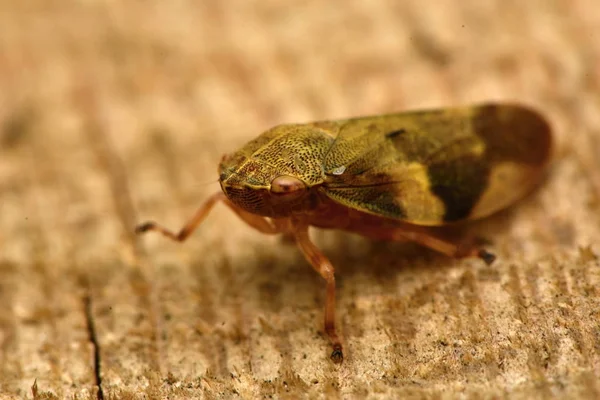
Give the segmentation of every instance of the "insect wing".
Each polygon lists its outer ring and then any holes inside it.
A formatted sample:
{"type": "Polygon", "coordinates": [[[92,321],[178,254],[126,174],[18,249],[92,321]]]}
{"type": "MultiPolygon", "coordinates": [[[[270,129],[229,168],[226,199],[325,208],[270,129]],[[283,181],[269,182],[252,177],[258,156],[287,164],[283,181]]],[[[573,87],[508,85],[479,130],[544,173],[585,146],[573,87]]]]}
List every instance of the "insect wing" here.
{"type": "Polygon", "coordinates": [[[514,105],[484,105],[475,107],[413,112],[354,119],[340,122],[339,133],[324,159],[325,183],[323,187],[325,194],[338,203],[366,212],[415,224],[432,226],[469,219],[485,217],[509,205],[530,191],[538,181],[550,157],[551,137],[549,124],[538,114],[527,108],[514,105]]]}

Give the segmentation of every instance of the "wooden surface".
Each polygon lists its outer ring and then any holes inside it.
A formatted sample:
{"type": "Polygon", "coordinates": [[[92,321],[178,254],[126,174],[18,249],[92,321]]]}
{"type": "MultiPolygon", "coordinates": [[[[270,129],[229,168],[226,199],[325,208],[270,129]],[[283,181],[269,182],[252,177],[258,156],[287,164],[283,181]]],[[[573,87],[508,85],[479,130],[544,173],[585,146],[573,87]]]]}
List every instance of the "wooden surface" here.
{"type": "Polygon", "coordinates": [[[101,397],[114,399],[273,398],[596,398],[600,397],[600,10],[596,0],[458,1],[132,1],[126,2],[29,0],[0,2],[0,398],[98,398],[96,386],[101,379],[101,397]],[[151,218],[177,229],[217,187],[216,167],[222,153],[231,151],[275,124],[391,112],[412,108],[455,105],[487,100],[513,100],[536,106],[552,120],[558,143],[556,161],[544,186],[517,207],[477,226],[499,258],[491,268],[476,260],[455,261],[411,245],[376,243],[338,232],[314,232],[314,239],[338,268],[338,322],[344,336],[346,359],[342,366],[332,365],[321,325],[325,286],[292,245],[256,234],[223,207],[218,207],[188,242],[180,246],[155,235],[139,239],[131,233],[136,222],[151,218]]]}

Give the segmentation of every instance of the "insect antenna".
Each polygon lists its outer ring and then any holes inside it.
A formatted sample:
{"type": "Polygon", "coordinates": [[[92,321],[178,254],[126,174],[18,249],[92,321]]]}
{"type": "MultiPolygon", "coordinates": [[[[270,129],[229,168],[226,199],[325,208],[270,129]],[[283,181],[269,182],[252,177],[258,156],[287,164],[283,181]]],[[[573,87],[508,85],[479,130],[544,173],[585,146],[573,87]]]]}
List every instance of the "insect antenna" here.
{"type": "Polygon", "coordinates": [[[210,185],[219,181],[219,178],[215,178],[217,179],[213,179],[205,181],[195,182],[193,185],[193,187],[204,187],[210,185]]]}

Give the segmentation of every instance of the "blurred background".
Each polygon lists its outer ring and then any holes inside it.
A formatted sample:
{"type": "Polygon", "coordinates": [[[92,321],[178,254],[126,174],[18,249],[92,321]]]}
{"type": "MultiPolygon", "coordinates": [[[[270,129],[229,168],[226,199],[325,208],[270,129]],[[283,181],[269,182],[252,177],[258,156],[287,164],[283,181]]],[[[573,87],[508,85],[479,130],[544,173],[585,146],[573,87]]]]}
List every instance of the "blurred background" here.
{"type": "Polygon", "coordinates": [[[335,1],[188,1],[0,0],[0,398],[219,398],[296,397],[371,398],[402,397],[592,397],[599,395],[598,265],[600,222],[600,9],[595,0],[467,1],[367,0],[335,1]],[[291,246],[257,235],[220,206],[184,246],[151,235],[142,240],[131,233],[135,224],[150,217],[176,230],[218,186],[216,168],[222,154],[234,150],[273,125],[469,104],[484,101],[514,101],[537,107],[553,123],[557,141],[556,162],[544,187],[515,211],[500,216],[484,228],[500,261],[490,270],[473,260],[456,262],[412,246],[372,243],[350,235],[318,232],[314,237],[339,268],[338,316],[348,355],[340,368],[327,359],[328,344],[321,331],[323,283],[291,246]]]}

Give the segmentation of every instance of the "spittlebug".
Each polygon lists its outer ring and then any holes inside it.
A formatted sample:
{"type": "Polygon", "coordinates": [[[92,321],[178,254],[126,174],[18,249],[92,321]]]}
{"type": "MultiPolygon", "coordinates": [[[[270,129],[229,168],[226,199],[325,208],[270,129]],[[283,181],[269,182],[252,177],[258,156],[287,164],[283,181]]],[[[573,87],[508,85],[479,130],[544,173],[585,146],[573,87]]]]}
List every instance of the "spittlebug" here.
{"type": "Polygon", "coordinates": [[[308,226],[344,230],[383,240],[412,241],[452,257],[479,257],[489,264],[496,257],[475,245],[444,238],[432,231],[434,227],[483,218],[512,204],[531,190],[539,182],[550,159],[552,139],[550,126],[540,114],[523,106],[507,104],[485,104],[469,107],[420,111],[342,120],[277,126],[265,132],[234,153],[223,157],[219,166],[219,179],[222,191],[211,196],[179,232],[174,233],[151,221],[137,226],[136,232],[157,231],[174,240],[184,241],[204,219],[216,203],[222,202],[248,224],[262,233],[292,235],[308,262],[326,280],[325,331],[334,347],[331,357],[335,363],[343,360],[342,345],[335,327],[335,285],[334,268],[328,259],[309,239],[308,226]]]}

